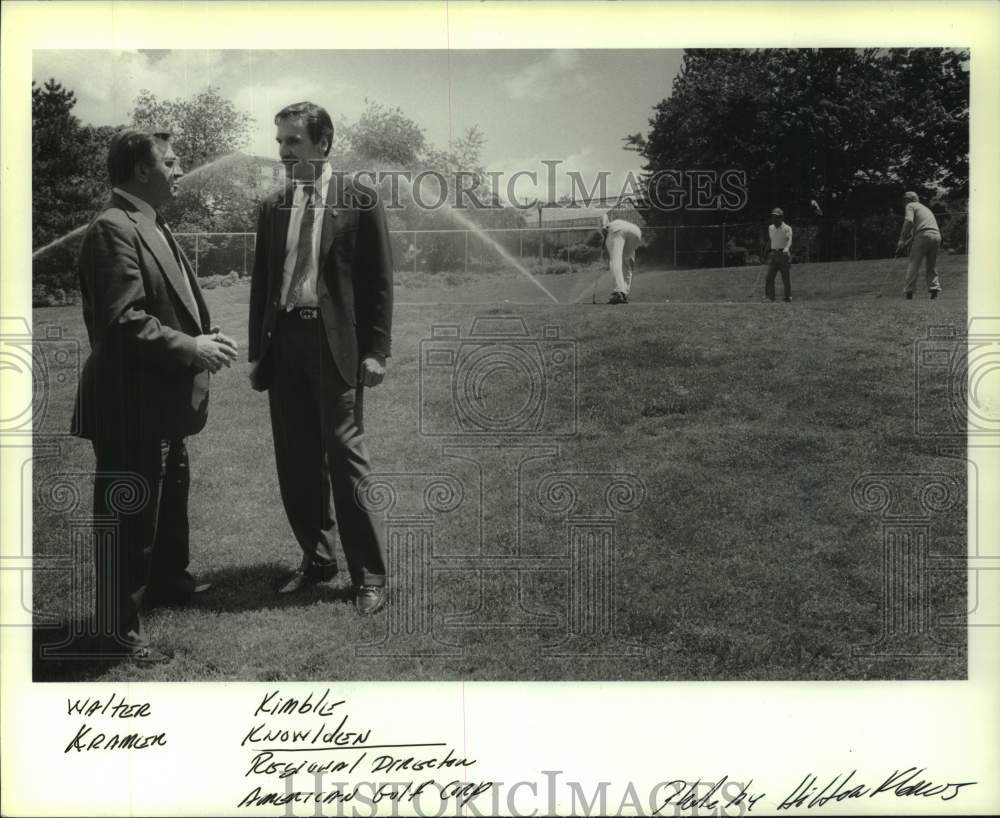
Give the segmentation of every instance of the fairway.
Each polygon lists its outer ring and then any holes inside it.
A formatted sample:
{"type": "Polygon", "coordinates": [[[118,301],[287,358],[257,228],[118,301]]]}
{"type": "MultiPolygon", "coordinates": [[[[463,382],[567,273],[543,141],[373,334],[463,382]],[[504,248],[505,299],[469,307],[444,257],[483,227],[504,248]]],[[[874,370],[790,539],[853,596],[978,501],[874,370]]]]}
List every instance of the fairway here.
{"type": "MultiPolygon", "coordinates": [[[[388,615],[361,621],[348,600],[346,575],[291,599],[277,597],[272,589],[300,558],[278,495],[266,396],[250,390],[246,362],[247,284],[205,292],[213,320],[240,343],[241,363],[213,378],[208,427],[187,442],[191,457],[191,569],[217,588],[193,607],[156,610],[145,621],[152,640],[175,648],[175,661],[152,669],[71,661],[35,661],[35,679],[164,680],[464,680],[940,679],[965,677],[965,572],[930,573],[928,592],[935,616],[955,616],[952,627],[935,626],[935,637],[956,647],[951,657],[862,658],[851,649],[877,641],[883,628],[882,534],[879,519],[851,502],[854,482],[869,473],[948,474],[964,485],[966,462],[938,454],[938,440],[914,433],[914,344],[934,326],[966,324],[966,258],[943,256],[941,299],[901,299],[905,260],[792,265],[793,304],[759,303],[764,283],[752,291],[759,268],[677,271],[638,269],[629,306],[594,306],[584,275],[545,276],[545,285],[562,303],[543,303],[544,294],[515,272],[463,281],[456,273],[439,285],[431,275],[397,288],[393,347],[386,382],[365,395],[365,424],[374,469],[403,485],[411,476],[452,475],[462,486],[461,502],[435,531],[431,618],[439,655],[356,655],[355,646],[379,642],[389,624],[388,615]],[[556,337],[571,346],[575,391],[563,392],[561,435],[492,440],[497,468],[524,463],[522,472],[486,473],[445,447],[475,447],[484,441],[420,433],[447,427],[448,385],[420,386],[422,346],[440,325],[457,326],[465,338],[475,317],[520,316],[537,343],[556,337]],[[641,481],[645,494],[637,508],[616,515],[612,614],[618,655],[561,655],[553,649],[573,607],[556,570],[523,570],[516,584],[497,571],[470,568],[487,550],[496,561],[535,558],[556,565],[568,549],[565,522],[539,512],[536,482],[551,473],[629,474],[641,481]],[[506,618],[510,593],[517,593],[519,618],[506,618]],[[887,271],[892,272],[883,299],[874,298],[887,271]]],[[[87,442],[65,438],[60,455],[34,458],[35,487],[58,473],[72,472],[88,509],[93,455],[87,442]]],[[[68,517],[43,509],[35,500],[35,560],[69,554],[68,517]]],[[[934,553],[963,559],[966,549],[965,505],[961,504],[931,519],[934,553]]],[[[79,306],[35,310],[34,337],[49,338],[54,328],[88,348],[79,306]]],[[[34,573],[35,610],[66,614],[70,594],[67,571],[34,573]]],[[[47,429],[68,430],[75,379],[50,384],[47,429]]],[[[483,400],[517,403],[516,380],[500,373],[483,400]]],[[[940,406],[947,404],[947,372],[922,381],[940,406]]]]}

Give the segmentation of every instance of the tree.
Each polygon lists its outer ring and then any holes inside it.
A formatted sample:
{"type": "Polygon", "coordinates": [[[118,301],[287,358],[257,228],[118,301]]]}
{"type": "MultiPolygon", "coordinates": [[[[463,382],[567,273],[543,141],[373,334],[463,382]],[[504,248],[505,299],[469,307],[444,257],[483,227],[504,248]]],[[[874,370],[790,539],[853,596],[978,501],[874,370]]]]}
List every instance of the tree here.
{"type": "Polygon", "coordinates": [[[37,251],[47,247],[32,258],[34,300],[36,304],[64,303],[76,288],[76,256],[82,235],[80,228],[86,225],[99,208],[107,193],[106,157],[108,143],[116,128],[82,126],[73,112],[76,102],[75,94],[51,77],[41,87],[32,82],[32,246],[37,251]]]}
{"type": "Polygon", "coordinates": [[[423,129],[412,120],[405,116],[399,108],[390,109],[366,98],[367,107],[356,123],[341,125],[338,129],[341,140],[334,145],[338,152],[333,156],[341,168],[374,170],[373,164],[398,168],[411,167],[424,150],[425,140],[423,129]]]}
{"type": "Polygon", "coordinates": [[[206,232],[241,232],[252,229],[254,208],[267,184],[259,162],[239,153],[249,142],[253,118],[222,97],[216,88],[210,86],[190,99],[161,100],[145,89],[135,99],[131,118],[134,126],[148,130],[170,132],[172,146],[187,176],[174,199],[163,207],[164,216],[179,231],[206,232]]]}
{"type": "MultiPolygon", "coordinates": [[[[648,135],[628,134],[626,144],[644,157],[648,195],[659,170],[734,169],[747,173],[749,199],[741,219],[765,219],[769,208],[779,204],[788,212],[807,213],[811,199],[819,200],[828,220],[880,212],[896,207],[902,189],[963,195],[968,191],[968,52],[941,49],[799,49],[737,50],[687,50],[670,96],[655,106],[648,135]]],[[[673,215],[652,211],[653,221],[697,220],[700,214],[682,211],[673,215]]],[[[719,219],[718,211],[702,218],[719,219]]]]}
{"type": "Polygon", "coordinates": [[[83,127],[72,111],[76,104],[75,94],[53,79],[48,79],[41,88],[32,82],[32,132],[33,246],[39,247],[74,229],[91,217],[106,189],[104,182],[105,172],[96,172],[95,158],[110,137],[106,129],[83,127]]]}
{"type": "Polygon", "coordinates": [[[207,162],[243,149],[249,144],[251,127],[254,121],[250,115],[237,109],[232,102],[222,97],[216,87],[208,86],[205,90],[188,99],[160,100],[148,90],[142,90],[136,98],[131,116],[133,125],[140,128],[171,132],[171,144],[186,170],[197,169],[207,162]]]}

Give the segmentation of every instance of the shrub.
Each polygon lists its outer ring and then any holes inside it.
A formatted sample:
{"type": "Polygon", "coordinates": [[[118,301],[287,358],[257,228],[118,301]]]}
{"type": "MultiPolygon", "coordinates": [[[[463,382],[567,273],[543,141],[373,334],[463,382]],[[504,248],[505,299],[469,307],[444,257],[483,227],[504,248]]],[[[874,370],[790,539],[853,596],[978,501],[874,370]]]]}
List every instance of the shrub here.
{"type": "Polygon", "coordinates": [[[71,305],[77,303],[79,299],[79,293],[76,289],[65,290],[60,287],[50,287],[43,283],[34,283],[32,289],[32,307],[50,307],[71,305]]]}

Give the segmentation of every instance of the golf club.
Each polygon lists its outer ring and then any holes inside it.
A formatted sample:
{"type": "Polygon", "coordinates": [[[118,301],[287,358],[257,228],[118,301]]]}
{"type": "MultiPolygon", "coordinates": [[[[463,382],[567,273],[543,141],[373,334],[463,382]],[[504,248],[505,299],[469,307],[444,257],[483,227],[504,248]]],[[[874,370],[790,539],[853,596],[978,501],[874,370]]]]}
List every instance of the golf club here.
{"type": "MultiPolygon", "coordinates": [[[[880,300],[883,296],[884,288],[889,278],[894,271],[891,264],[887,269],[886,274],[884,275],[875,297],[880,300]]],[[[893,261],[900,256],[900,251],[905,248],[897,247],[893,256],[893,261]]],[[[903,247],[908,247],[908,244],[903,247]]]]}
{"type": "Polygon", "coordinates": [[[748,299],[752,299],[758,291],[761,276],[765,268],[767,261],[767,244],[765,243],[761,249],[761,258],[763,263],[758,266],[758,271],[756,275],[750,292],[747,297],[748,299]]]}

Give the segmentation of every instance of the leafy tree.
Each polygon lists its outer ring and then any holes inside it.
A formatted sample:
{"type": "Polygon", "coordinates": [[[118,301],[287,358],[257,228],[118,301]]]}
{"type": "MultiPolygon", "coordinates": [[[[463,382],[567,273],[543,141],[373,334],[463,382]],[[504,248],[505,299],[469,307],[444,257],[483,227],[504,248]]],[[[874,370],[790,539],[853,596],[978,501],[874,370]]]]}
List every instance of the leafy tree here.
{"type": "Polygon", "coordinates": [[[40,85],[32,83],[32,244],[37,253],[32,260],[34,302],[40,305],[70,301],[76,288],[76,256],[84,227],[98,210],[107,193],[106,157],[108,143],[116,128],[82,126],[73,112],[76,102],[75,94],[53,78],[40,85]]]}
{"type": "Polygon", "coordinates": [[[163,208],[164,216],[177,231],[208,232],[240,232],[251,230],[256,203],[269,183],[268,167],[238,152],[249,143],[253,119],[219,94],[218,89],[210,86],[190,99],[161,100],[147,90],[141,91],[135,100],[131,116],[133,125],[140,128],[171,133],[171,144],[187,175],[174,199],[163,208]]]}
{"type": "MultiPolygon", "coordinates": [[[[644,157],[648,194],[659,170],[736,169],[747,173],[749,200],[739,219],[765,219],[770,208],[778,204],[790,213],[809,214],[812,198],[821,203],[827,226],[837,219],[896,210],[902,189],[964,197],[968,189],[968,52],[941,49],[804,49],[728,50],[687,50],[670,96],[655,106],[648,135],[628,134],[626,144],[644,157]]],[[[688,209],[671,214],[653,210],[649,216],[655,221],[719,220],[719,211],[699,214],[688,209]]]]}
{"type": "Polygon", "coordinates": [[[222,97],[216,87],[208,86],[205,90],[188,99],[161,100],[147,90],[142,90],[136,98],[131,116],[133,125],[140,128],[169,131],[172,135],[171,144],[186,170],[193,170],[212,160],[238,151],[249,144],[253,118],[248,114],[237,109],[232,102],[222,97]]]}
{"type": "Polygon", "coordinates": [[[335,131],[339,136],[331,152],[332,157],[339,167],[355,170],[374,169],[373,164],[385,167],[407,168],[413,165],[424,149],[425,141],[423,129],[404,114],[399,108],[390,109],[366,98],[367,107],[356,123],[342,124],[335,131]]]}
{"type": "Polygon", "coordinates": [[[32,132],[33,246],[38,247],[47,243],[87,222],[96,209],[106,190],[103,162],[112,129],[83,127],[72,111],[76,104],[75,94],[53,79],[48,79],[42,87],[32,83],[32,132]]]}

